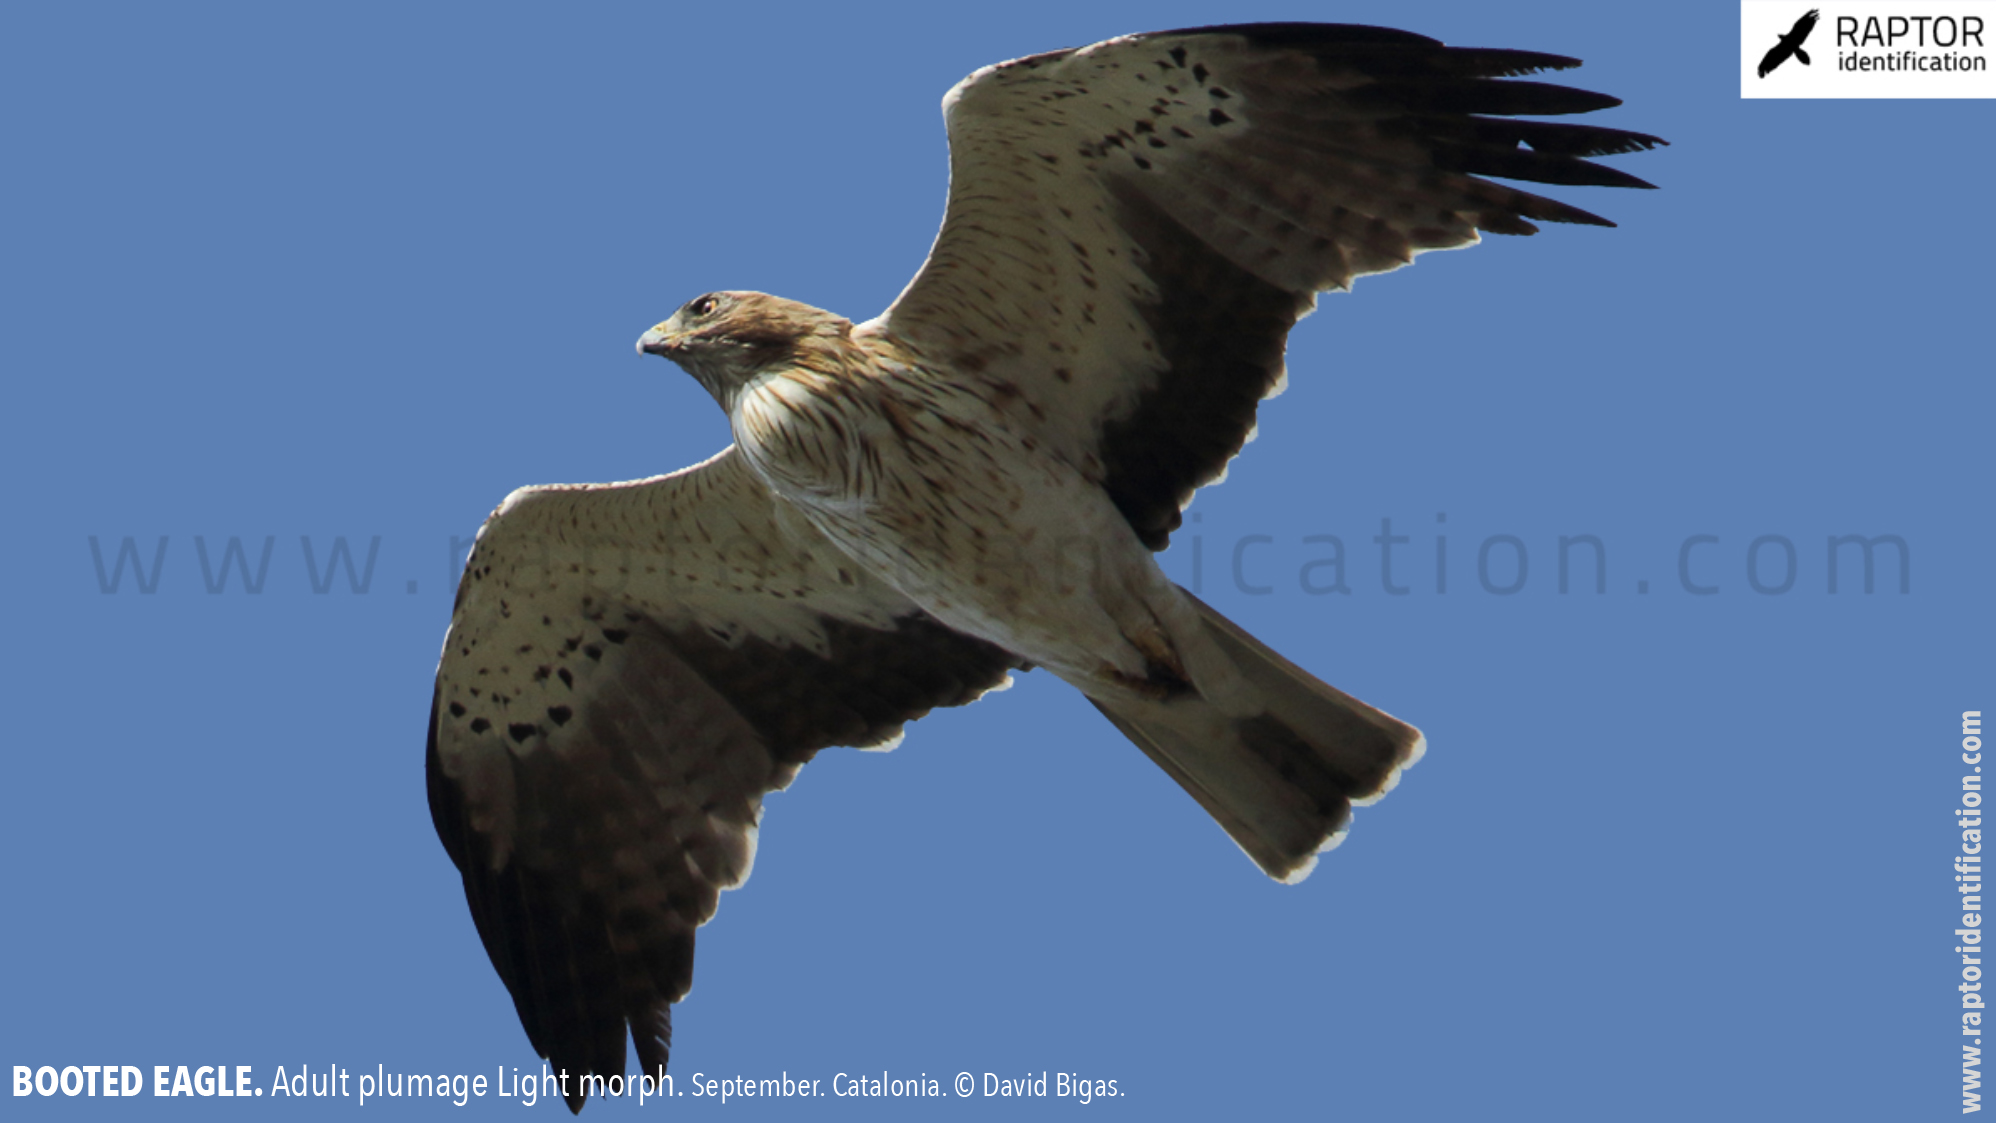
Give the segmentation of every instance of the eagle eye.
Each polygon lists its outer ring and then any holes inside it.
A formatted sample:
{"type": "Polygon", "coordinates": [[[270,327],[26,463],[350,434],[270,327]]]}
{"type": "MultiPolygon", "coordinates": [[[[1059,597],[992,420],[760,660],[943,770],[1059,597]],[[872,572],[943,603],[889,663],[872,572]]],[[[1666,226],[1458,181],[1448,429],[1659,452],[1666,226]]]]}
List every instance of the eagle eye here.
{"type": "Polygon", "coordinates": [[[710,315],[717,309],[719,302],[716,296],[708,295],[697,299],[688,307],[693,317],[704,317],[710,315]]]}

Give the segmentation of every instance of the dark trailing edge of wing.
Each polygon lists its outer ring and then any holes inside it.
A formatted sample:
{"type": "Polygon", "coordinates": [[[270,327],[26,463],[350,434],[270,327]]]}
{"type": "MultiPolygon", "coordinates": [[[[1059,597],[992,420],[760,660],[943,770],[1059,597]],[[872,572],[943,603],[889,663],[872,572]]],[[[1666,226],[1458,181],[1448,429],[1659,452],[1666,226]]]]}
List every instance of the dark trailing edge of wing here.
{"type": "MultiPolygon", "coordinates": [[[[1375,83],[1335,92],[1343,107],[1361,106],[1381,135],[1421,147],[1437,170],[1465,177],[1462,207],[1485,233],[1535,234],[1532,220],[1606,226],[1613,222],[1568,204],[1469,176],[1481,176],[1562,186],[1652,187],[1637,177],[1580,158],[1645,150],[1667,143],[1655,136],[1593,125],[1509,119],[1510,114],[1578,114],[1620,105],[1616,97],[1504,76],[1579,66],[1578,59],[1534,52],[1450,47],[1415,33],[1361,26],[1274,23],[1196,28],[1155,34],[1236,36],[1258,45],[1301,51],[1325,66],[1368,75],[1375,83]]],[[[1145,313],[1168,368],[1132,413],[1105,421],[1101,437],[1106,489],[1141,540],[1153,549],[1164,549],[1195,489],[1218,477],[1253,429],[1258,403],[1280,376],[1287,332],[1312,303],[1312,294],[1288,291],[1235,264],[1134,189],[1117,187],[1121,222],[1143,249],[1151,276],[1174,278],[1145,313]]],[[[1305,159],[1312,147],[1308,106],[1282,106],[1262,134],[1290,145],[1305,159]]]]}
{"type": "MultiPolygon", "coordinates": [[[[486,758],[505,775],[447,776],[438,750],[441,692],[431,714],[426,771],[433,825],[462,878],[476,928],[534,1047],[558,1073],[622,1074],[627,1026],[632,1030],[642,1071],[655,1074],[669,1060],[670,1006],[690,989],[696,929],[716,908],[721,877],[696,875],[739,866],[728,835],[698,829],[711,818],[752,829],[764,791],[784,785],[793,769],[827,746],[878,742],[931,708],[968,703],[1023,663],[1007,651],[919,615],[902,618],[891,631],[825,618],[828,655],[753,638],[732,646],[698,629],[671,631],[631,613],[602,664],[613,679],[599,687],[587,707],[557,722],[504,732],[526,750],[488,744],[486,758]],[[727,762],[728,796],[695,809],[661,806],[655,791],[660,781],[716,761],[727,762]],[[481,831],[472,785],[505,801],[514,816],[503,856],[490,828],[481,831]],[[669,734],[695,728],[727,745],[710,755],[678,753],[669,734]],[[695,829],[671,838],[658,837],[689,820],[695,829]],[[547,742],[558,724],[559,749],[547,742]]],[[[578,1112],[588,1093],[572,1080],[566,1100],[578,1112]]]]}
{"type": "Polygon", "coordinates": [[[1146,323],[1168,365],[1135,413],[1104,423],[1101,444],[1107,494],[1149,548],[1163,549],[1194,489],[1214,476],[1240,448],[1254,424],[1258,403],[1273,387],[1282,369],[1286,332],[1313,302],[1313,295],[1288,292],[1238,267],[1135,189],[1118,189],[1119,224],[1145,250],[1147,272],[1175,280],[1160,289],[1160,300],[1144,308],[1146,323]]]}

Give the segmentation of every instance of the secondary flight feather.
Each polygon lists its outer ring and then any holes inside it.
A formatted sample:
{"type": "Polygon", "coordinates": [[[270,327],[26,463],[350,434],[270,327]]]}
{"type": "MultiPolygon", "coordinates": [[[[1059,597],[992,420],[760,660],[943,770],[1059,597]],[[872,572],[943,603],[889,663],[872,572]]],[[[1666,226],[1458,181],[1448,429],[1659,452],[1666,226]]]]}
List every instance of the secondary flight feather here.
{"type": "Polygon", "coordinates": [[[583,1106],[582,1074],[623,1074],[628,1031],[648,1075],[667,1065],[671,1008],[691,987],[695,931],[751,870],[763,793],[783,787],[821,748],[885,746],[931,708],[968,703],[1032,666],[1070,682],[1180,785],[1270,877],[1298,881],[1347,828],[1352,807],[1383,796],[1424,746],[1417,730],[1320,682],[1166,579],[1155,562],[1196,489],[1219,478],[1252,431],[1259,402],[1283,385],[1285,337],[1319,293],[1489,233],[1532,234],[1540,221],[1612,225],[1588,212],[1481,176],[1559,185],[1649,186],[1587,158],[1654,147],[1657,138],[1600,126],[1518,119],[1608,109],[1616,99],[1518,77],[1578,65],[1556,54],[1446,46],[1418,35],[1366,26],[1263,24],[1142,34],[1005,63],[976,72],[945,97],[952,174],[944,222],[928,261],[888,311],[865,324],[761,293],[715,292],[692,300],[638,341],[691,373],[729,416],[735,443],[700,465],[644,481],[517,490],[486,523],[466,567],[438,675],[426,760],[432,818],[461,876],[477,929],[535,1049],[571,1077],[569,1106],[583,1106]]]}

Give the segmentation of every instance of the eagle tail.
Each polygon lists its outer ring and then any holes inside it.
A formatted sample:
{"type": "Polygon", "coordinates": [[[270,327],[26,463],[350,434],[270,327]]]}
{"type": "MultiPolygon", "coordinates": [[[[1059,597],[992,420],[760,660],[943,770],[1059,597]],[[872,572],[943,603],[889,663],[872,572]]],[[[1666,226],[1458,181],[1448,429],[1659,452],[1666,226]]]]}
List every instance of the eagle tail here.
{"type": "Polygon", "coordinates": [[[1163,699],[1090,698],[1100,711],[1197,801],[1269,876],[1290,884],[1309,875],[1319,852],[1336,847],[1346,833],[1352,805],[1373,802],[1396,785],[1400,772],[1420,758],[1426,745],[1418,730],[1327,685],[1270,649],[1212,608],[1186,594],[1197,607],[1205,634],[1229,657],[1260,702],[1259,711],[1243,718],[1196,693],[1163,699]]]}
{"type": "Polygon", "coordinates": [[[1810,65],[1811,61],[1807,52],[1799,47],[1794,50],[1794,56],[1804,65],[1810,65]]]}

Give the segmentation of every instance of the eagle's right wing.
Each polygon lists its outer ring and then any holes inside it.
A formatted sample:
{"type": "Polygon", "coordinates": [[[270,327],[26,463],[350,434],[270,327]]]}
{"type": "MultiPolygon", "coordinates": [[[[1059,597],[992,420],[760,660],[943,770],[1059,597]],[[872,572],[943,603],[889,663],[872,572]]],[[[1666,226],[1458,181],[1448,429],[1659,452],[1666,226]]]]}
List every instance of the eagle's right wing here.
{"type": "Polygon", "coordinates": [[[1616,98],[1511,77],[1579,63],[1544,53],[1447,47],[1427,37],[1382,28],[1302,24],[1261,24],[1142,34],[998,65],[974,73],[945,98],[952,171],[946,216],[927,263],[889,310],[859,331],[883,333],[940,368],[984,379],[1053,450],[1100,482],[1142,541],[1162,549],[1196,488],[1217,479],[1253,430],[1258,402],[1281,387],[1285,336],[1321,292],[1408,263],[1418,251],[1471,245],[1482,231],[1529,235],[1539,221],[1607,224],[1587,212],[1480,176],[1563,185],[1649,186],[1584,158],[1659,145],[1655,137],[1596,126],[1507,119],[1520,114],[1574,114],[1616,105],[1616,98]]]}
{"type": "Polygon", "coordinates": [[[719,893],[749,876],[763,793],[783,787],[820,747],[884,745],[929,708],[962,704],[1003,683],[1020,661],[1002,649],[945,627],[864,571],[770,494],[732,447],[704,464],[664,477],[621,484],[521,489],[483,527],[462,581],[437,680],[428,744],[428,792],[435,827],[461,875],[477,929],[536,1050],[570,1075],[623,1073],[628,1023],[647,1074],[666,1064],[670,1008],[691,986],[695,929],[714,914],[719,893]]]}

